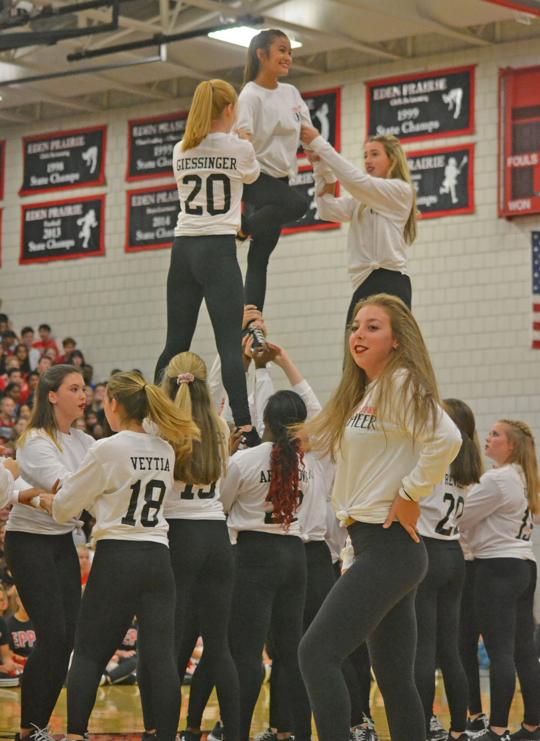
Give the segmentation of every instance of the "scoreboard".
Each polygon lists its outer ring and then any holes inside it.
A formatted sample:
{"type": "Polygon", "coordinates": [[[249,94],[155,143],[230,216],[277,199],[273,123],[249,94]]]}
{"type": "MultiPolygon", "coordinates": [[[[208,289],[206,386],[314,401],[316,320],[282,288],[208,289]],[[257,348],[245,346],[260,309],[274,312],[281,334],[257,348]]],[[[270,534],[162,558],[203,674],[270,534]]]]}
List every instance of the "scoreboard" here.
{"type": "Polygon", "coordinates": [[[499,128],[500,132],[499,191],[499,216],[509,217],[540,213],[540,66],[517,69],[508,68],[500,71],[499,80],[499,128]]]}

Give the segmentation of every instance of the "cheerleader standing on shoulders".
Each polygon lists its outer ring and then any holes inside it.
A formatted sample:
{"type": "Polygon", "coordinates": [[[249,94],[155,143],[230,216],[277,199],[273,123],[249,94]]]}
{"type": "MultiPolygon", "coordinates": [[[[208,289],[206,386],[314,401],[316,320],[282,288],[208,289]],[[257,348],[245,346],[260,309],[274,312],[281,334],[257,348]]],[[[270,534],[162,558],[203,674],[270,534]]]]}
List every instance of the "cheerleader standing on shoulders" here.
{"type": "Polygon", "coordinates": [[[243,430],[248,445],[258,444],[260,438],[251,425],[241,347],[242,318],[244,301],[242,278],[236,255],[235,237],[240,225],[240,212],[243,183],[251,183],[257,179],[260,171],[252,145],[229,133],[235,121],[237,96],[231,85],[218,79],[202,82],[197,86],[188,118],[183,140],[174,146],[173,169],[179,191],[180,207],[167,282],[167,335],[165,347],[157,363],[155,378],[159,382],[163,370],[174,355],[189,350],[203,297],[209,313],[221,362],[223,379],[236,425],[243,430]]]}
{"type": "Polygon", "coordinates": [[[366,639],[373,667],[383,697],[393,741],[426,741],[423,709],[413,678],[416,639],[415,590],[427,571],[427,553],[415,530],[420,511],[418,500],[432,493],[432,487],[439,482],[462,444],[459,431],[441,407],[437,385],[425,344],[415,319],[400,298],[381,293],[362,302],[355,309],[341,383],[323,412],[304,427],[313,445],[337,458],[333,500],[339,520],[347,526],[356,557],[352,565],[333,587],[300,643],[299,657],[302,673],[310,698],[320,741],[349,741],[350,700],[340,665],[366,639]]]}
{"type": "MultiPolygon", "coordinates": [[[[233,554],[220,495],[220,478],[227,470],[229,431],[227,424],[218,416],[207,385],[207,370],[204,361],[191,351],[173,356],[164,372],[162,387],[165,393],[186,416],[192,416],[201,433],[201,439],[193,443],[192,454],[188,457],[178,455],[175,465],[173,490],[166,501],[164,513],[169,525],[169,546],[176,587],[175,634],[175,654],[179,675],[183,677],[199,635],[203,638],[203,656],[192,678],[186,731],[183,735],[186,741],[197,741],[201,736],[200,724],[207,697],[204,687],[200,687],[202,677],[216,685],[219,704],[227,741],[239,741],[239,691],[237,671],[230,652],[228,635],[234,572],[233,554]]],[[[155,727],[148,707],[145,713],[145,727],[155,727]]]]}
{"type": "Polygon", "coordinates": [[[405,153],[398,139],[391,135],[369,137],[364,148],[365,173],[345,159],[311,126],[302,126],[302,143],[313,151],[314,169],[317,205],[321,218],[333,221],[350,222],[347,245],[348,257],[348,270],[353,286],[353,294],[347,314],[347,324],[353,319],[353,311],[358,301],[371,295],[383,292],[400,297],[411,309],[412,291],[405,248],[416,239],[416,195],[405,153]],[[336,176],[350,195],[336,197],[336,176]]]}
{"type": "MultiPolygon", "coordinates": [[[[19,735],[21,739],[30,737],[44,741],[50,738],[47,726],[66,677],[69,659],[72,650],[81,594],[79,562],[72,533],[80,522],[73,516],[60,525],[44,510],[16,503],[10,513],[5,542],[6,559],[21,599],[32,621],[36,635],[36,646],[27,662],[21,683],[21,726],[19,735]]],[[[94,442],[93,438],[72,426],[83,415],[86,404],[85,385],[82,375],[69,365],[57,365],[44,372],[39,380],[33,412],[26,430],[18,443],[17,458],[23,479],[35,487],[50,492],[58,479],[63,479],[78,468],[88,449],[94,442]]]]}
{"type": "Polygon", "coordinates": [[[495,467],[483,474],[479,484],[473,487],[466,500],[461,526],[466,531],[467,541],[476,559],[475,580],[475,605],[479,631],[482,635],[490,661],[490,690],[491,706],[489,727],[474,736],[489,741],[520,741],[540,739],[540,666],[535,652],[533,607],[537,568],[530,540],[534,521],[540,522],[540,484],[534,438],[530,429],[523,421],[498,420],[487,436],[485,454],[494,461],[495,467]],[[519,678],[524,706],[524,719],[520,730],[510,735],[506,727],[514,693],[516,669],[519,678]]]}
{"type": "Polygon", "coordinates": [[[115,374],[108,382],[104,408],[108,422],[117,435],[94,442],[76,472],[63,478],[60,490],[56,495],[42,495],[42,505],[49,507],[56,522],[67,522],[83,509],[91,510],[96,521],[92,535],[97,544],[91,572],[84,593],[77,628],[74,654],[67,683],[68,739],[85,739],[99,683],[108,662],[122,641],[135,616],[138,622],[138,650],[148,667],[148,685],[143,681],[140,692],[152,695],[156,713],[156,740],[175,741],[180,709],[179,681],[174,658],[174,581],[170,561],[163,503],[173,484],[175,452],[169,442],[144,430],[143,422],[147,417],[155,424],[161,435],[175,444],[178,454],[190,454],[191,439],[199,433],[190,418],[176,408],[158,387],[148,384],[136,371],[115,374]]]}
{"type": "Polygon", "coordinates": [[[432,494],[421,501],[421,512],[417,527],[426,547],[428,556],[428,572],[418,588],[415,605],[418,630],[418,642],[415,665],[415,680],[424,708],[426,728],[430,729],[435,691],[435,673],[437,665],[441,668],[451,716],[450,733],[444,738],[467,741],[467,678],[458,651],[461,595],[465,576],[465,564],[460,542],[459,523],[468,489],[472,483],[478,483],[482,470],[482,461],[473,413],[468,405],[458,399],[446,399],[443,406],[461,433],[463,442],[459,453],[452,463],[443,483],[435,485],[432,494]]]}
{"type": "Polygon", "coordinates": [[[278,242],[283,225],[300,219],[307,210],[308,202],[289,185],[289,179],[297,174],[297,152],[300,141],[300,124],[311,126],[311,118],[307,107],[298,90],[290,84],[281,83],[280,79],[288,76],[292,63],[291,43],[285,33],[276,29],[266,29],[252,38],[248,51],[244,75],[244,86],[239,96],[236,128],[241,135],[248,137],[253,144],[262,173],[257,181],[245,187],[243,199],[248,208],[242,219],[241,239],[251,236],[245,285],[245,303],[254,305],[263,311],[266,291],[266,276],[269,259],[278,242]]]}
{"type": "Polygon", "coordinates": [[[298,665],[297,652],[301,636],[306,582],[306,558],[296,513],[304,497],[311,496],[313,472],[305,462],[299,439],[288,428],[304,421],[307,413],[304,401],[294,391],[278,391],[270,397],[264,412],[265,429],[262,444],[254,449],[239,451],[230,460],[227,474],[220,485],[224,509],[229,512],[228,523],[232,538],[236,540],[236,570],[230,626],[230,643],[240,682],[241,724],[241,741],[248,741],[252,717],[262,681],[261,654],[270,629],[286,675],[295,725],[300,725],[302,696],[304,691],[298,665]]]}

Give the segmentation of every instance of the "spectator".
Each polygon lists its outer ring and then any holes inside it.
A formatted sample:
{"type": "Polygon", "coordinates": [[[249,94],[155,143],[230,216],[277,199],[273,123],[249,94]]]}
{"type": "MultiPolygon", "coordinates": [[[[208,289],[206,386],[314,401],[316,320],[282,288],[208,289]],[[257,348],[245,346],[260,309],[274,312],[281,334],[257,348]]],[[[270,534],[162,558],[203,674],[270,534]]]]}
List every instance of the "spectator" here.
{"type": "Polygon", "coordinates": [[[0,618],[6,620],[11,614],[8,594],[6,588],[3,583],[0,583],[0,618]]]}
{"type": "Polygon", "coordinates": [[[38,330],[40,340],[33,343],[33,347],[39,350],[42,354],[49,348],[55,349],[56,357],[59,353],[57,343],[52,335],[52,331],[50,325],[44,323],[39,325],[38,330]]]}
{"type": "Polygon", "coordinates": [[[33,409],[34,403],[35,394],[39,383],[40,374],[37,370],[30,373],[28,382],[30,394],[28,398],[28,406],[33,409]]]}
{"type": "Polygon", "coordinates": [[[92,405],[92,409],[97,412],[103,409],[103,404],[106,391],[106,383],[97,383],[94,388],[94,393],[92,405]]]}
{"type": "Polygon", "coordinates": [[[28,425],[28,419],[19,416],[19,418],[16,422],[13,428],[13,434],[14,432],[13,441],[15,444],[19,437],[23,434],[26,429],[28,425]]]}
{"type": "Polygon", "coordinates": [[[2,333],[2,343],[5,353],[6,351],[9,355],[14,354],[16,347],[18,343],[18,338],[15,332],[11,330],[7,330],[2,333]]]}
{"type": "Polygon", "coordinates": [[[56,347],[49,347],[44,351],[43,355],[46,357],[50,358],[53,365],[57,364],[59,355],[58,350],[56,347]]]}
{"type": "Polygon", "coordinates": [[[85,365],[85,361],[83,353],[79,350],[75,350],[71,353],[70,353],[66,360],[67,364],[71,364],[80,369],[85,365]]]}
{"type": "Polygon", "coordinates": [[[3,333],[9,329],[9,320],[8,316],[4,313],[0,313],[0,336],[4,334],[3,333]]]}
{"type": "Polygon", "coordinates": [[[94,391],[92,387],[88,384],[85,385],[85,390],[86,400],[87,410],[91,408],[93,401],[94,395],[94,391]]]}
{"type": "Polygon", "coordinates": [[[21,396],[22,392],[20,383],[10,382],[7,386],[5,390],[5,396],[11,398],[15,403],[15,414],[14,412],[15,419],[17,419],[21,400],[21,396]]]}
{"type": "Polygon", "coordinates": [[[40,351],[33,347],[34,339],[34,332],[33,328],[29,326],[25,326],[21,331],[21,343],[24,344],[28,351],[28,357],[30,369],[32,371],[36,369],[41,355],[40,351]]]}
{"type": "Polygon", "coordinates": [[[90,364],[85,364],[82,368],[82,373],[85,384],[90,385],[92,384],[93,374],[93,366],[89,365],[90,364]]]}
{"type": "Polygon", "coordinates": [[[57,363],[69,363],[69,358],[72,352],[74,352],[76,348],[76,340],[71,337],[66,337],[62,342],[63,352],[58,358],[57,363]]]}
{"type": "Polygon", "coordinates": [[[15,348],[15,355],[19,362],[19,367],[24,377],[27,377],[31,370],[29,357],[29,353],[28,349],[24,343],[18,343],[15,348]]]}
{"type": "Polygon", "coordinates": [[[40,375],[41,375],[51,368],[53,364],[49,356],[42,355],[38,363],[37,370],[40,375]]]}
{"type": "MultiPolygon", "coordinates": [[[[13,660],[8,640],[9,634],[8,628],[3,617],[0,617],[0,688],[5,687],[18,686],[19,682],[19,676],[21,670],[17,663],[13,660]]],[[[7,603],[7,596],[4,591],[6,603],[7,603]]],[[[3,587],[0,590],[0,600],[1,594],[3,587]]]]}
{"type": "Polygon", "coordinates": [[[10,368],[7,374],[7,382],[5,386],[6,395],[8,393],[8,389],[11,384],[16,384],[20,386],[20,396],[16,400],[18,404],[26,403],[30,394],[30,390],[28,385],[24,379],[23,374],[20,368],[10,368]]]}
{"type": "Polygon", "coordinates": [[[12,653],[13,660],[19,665],[24,666],[33,649],[36,639],[35,632],[31,620],[22,603],[18,594],[16,592],[17,608],[13,615],[6,621],[9,637],[9,643],[12,653]]]}
{"type": "Polygon", "coordinates": [[[86,585],[91,568],[93,556],[93,551],[86,545],[77,546],[77,550],[81,572],[81,586],[84,588],[86,585]]]}
{"type": "Polygon", "coordinates": [[[13,433],[13,427],[16,421],[15,416],[16,405],[12,398],[5,396],[0,401],[0,444],[3,440],[5,442],[11,440],[13,433]]]}
{"type": "Polygon", "coordinates": [[[19,419],[29,420],[31,415],[31,408],[29,404],[21,404],[20,408],[19,409],[19,419]]]}

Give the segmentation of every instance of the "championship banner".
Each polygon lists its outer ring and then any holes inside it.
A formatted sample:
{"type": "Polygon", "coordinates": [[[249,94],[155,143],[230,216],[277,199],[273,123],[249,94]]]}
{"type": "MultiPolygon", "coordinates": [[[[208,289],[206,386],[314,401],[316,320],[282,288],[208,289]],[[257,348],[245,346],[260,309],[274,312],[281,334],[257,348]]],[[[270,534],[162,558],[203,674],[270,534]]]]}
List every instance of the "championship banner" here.
{"type": "Polygon", "coordinates": [[[402,140],[412,141],[438,137],[470,134],[474,132],[474,96],[475,82],[474,65],[470,66],[408,75],[366,82],[367,106],[367,116],[366,131],[369,136],[391,134],[402,140]]]}
{"type": "Polygon", "coordinates": [[[158,177],[173,176],[172,167],[172,153],[175,144],[183,138],[186,124],[187,112],[177,112],[162,116],[128,121],[128,166],[126,176],[127,181],[158,177]]]}
{"type": "Polygon", "coordinates": [[[167,185],[149,189],[127,191],[127,219],[125,252],[135,252],[170,247],[174,239],[174,232],[180,207],[178,192],[176,185],[167,185]]]}
{"type": "Polygon", "coordinates": [[[413,181],[417,190],[417,206],[423,219],[454,215],[474,213],[474,143],[465,145],[410,152],[406,153],[413,181]]]}
{"type": "Polygon", "coordinates": [[[104,236],[105,194],[55,202],[22,205],[20,264],[96,256],[105,254],[104,236]]]}
{"type": "Polygon", "coordinates": [[[290,180],[289,184],[303,196],[310,203],[306,213],[300,220],[284,225],[282,232],[283,235],[306,231],[333,229],[340,228],[341,223],[337,222],[329,222],[325,221],[320,218],[315,200],[315,184],[312,166],[304,166],[299,168],[299,172],[295,178],[290,180]]]}
{"type": "Polygon", "coordinates": [[[3,209],[0,208],[0,267],[2,266],[3,246],[3,241],[2,243],[3,237],[3,209]]]}
{"type": "Polygon", "coordinates": [[[23,183],[19,193],[22,196],[30,194],[79,187],[103,186],[105,178],[106,125],[91,128],[42,134],[23,138],[23,183]]]}
{"type": "Polygon", "coordinates": [[[4,196],[4,184],[5,164],[5,160],[6,144],[5,140],[0,140],[0,200],[2,200],[4,196]]]}
{"type": "MultiPolygon", "coordinates": [[[[331,145],[339,152],[341,148],[341,87],[309,92],[302,92],[301,94],[310,112],[312,124],[331,145]]],[[[298,153],[299,157],[303,157],[303,151],[300,147],[298,153]]]]}

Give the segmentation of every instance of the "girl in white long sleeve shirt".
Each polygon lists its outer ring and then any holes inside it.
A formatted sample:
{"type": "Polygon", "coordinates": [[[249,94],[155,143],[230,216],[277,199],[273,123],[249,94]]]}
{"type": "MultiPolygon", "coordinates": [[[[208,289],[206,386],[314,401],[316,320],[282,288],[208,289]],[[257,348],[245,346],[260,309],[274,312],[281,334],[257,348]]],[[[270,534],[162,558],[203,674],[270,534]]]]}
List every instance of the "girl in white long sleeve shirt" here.
{"type": "Polygon", "coordinates": [[[350,222],[347,244],[349,274],[352,282],[353,294],[347,316],[349,324],[356,303],[363,298],[382,292],[398,296],[411,308],[412,292],[405,247],[414,241],[416,234],[416,198],[406,157],[398,140],[393,136],[379,136],[368,139],[364,148],[365,173],[344,158],[312,127],[302,126],[302,142],[313,151],[316,201],[321,218],[333,221],[350,222]],[[336,177],[349,194],[335,197],[336,177]]]}
{"type": "Polygon", "coordinates": [[[375,672],[383,697],[393,741],[425,741],[426,733],[423,710],[413,679],[416,626],[414,607],[415,590],[425,573],[427,562],[426,549],[415,531],[419,512],[418,500],[430,494],[433,486],[440,481],[461,446],[461,434],[440,405],[437,386],[425,344],[415,319],[400,299],[382,293],[361,303],[352,324],[341,383],[324,411],[305,427],[314,445],[338,459],[333,498],[339,519],[348,528],[356,556],[353,564],[332,589],[301,642],[299,653],[302,674],[310,697],[320,741],[349,741],[350,704],[341,673],[341,662],[366,640],[375,672]]]}
{"type": "Polygon", "coordinates": [[[460,525],[466,533],[468,544],[475,558],[475,610],[479,630],[482,635],[490,661],[490,723],[480,738],[492,741],[501,739],[517,741],[540,739],[540,667],[535,652],[533,608],[537,568],[531,542],[533,522],[540,523],[540,478],[538,472],[534,438],[528,425],[520,421],[502,419],[495,424],[488,435],[485,449],[486,455],[494,461],[495,467],[484,474],[468,495],[460,525]],[[521,728],[510,736],[507,728],[509,712],[514,693],[516,669],[519,678],[524,705],[524,719],[521,728]]]}
{"type": "MultiPolygon", "coordinates": [[[[72,535],[78,521],[75,517],[60,525],[44,510],[16,502],[11,510],[6,529],[6,559],[21,598],[31,618],[37,638],[36,646],[28,660],[21,684],[21,739],[41,733],[47,726],[65,678],[73,642],[81,592],[79,562],[72,535]]],[[[33,413],[27,429],[19,442],[17,457],[23,479],[31,485],[49,491],[57,480],[76,470],[93,441],[90,436],[71,426],[82,415],[86,404],[83,379],[73,366],[57,365],[40,376],[33,413]]]]}

